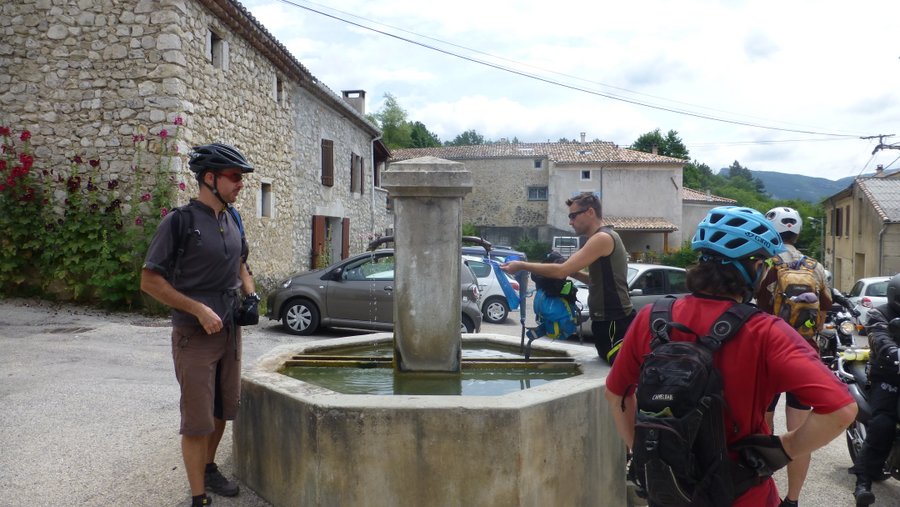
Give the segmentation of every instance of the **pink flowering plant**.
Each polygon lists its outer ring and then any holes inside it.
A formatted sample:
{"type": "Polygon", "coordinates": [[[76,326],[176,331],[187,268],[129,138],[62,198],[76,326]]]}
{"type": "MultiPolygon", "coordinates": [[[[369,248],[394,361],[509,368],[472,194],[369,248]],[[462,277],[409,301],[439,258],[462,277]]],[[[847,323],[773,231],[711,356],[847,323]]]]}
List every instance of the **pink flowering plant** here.
{"type": "Polygon", "coordinates": [[[143,301],[139,286],[142,261],[157,224],[172,207],[182,183],[173,176],[172,163],[179,156],[177,144],[182,122],[177,117],[174,132],[160,130],[157,136],[151,135],[144,129],[133,137],[134,155],[129,177],[120,179],[121,175],[112,173],[108,162],[82,154],[71,155],[68,167],[35,169],[36,163],[31,155],[30,134],[24,130],[17,138],[10,128],[0,126],[0,137],[4,148],[0,171],[3,184],[0,188],[0,255],[0,295],[37,295],[101,304],[110,308],[133,308],[143,301]]]}
{"type": "Polygon", "coordinates": [[[34,159],[30,143],[31,133],[27,130],[16,133],[6,126],[0,126],[0,294],[5,293],[7,287],[17,287],[27,283],[36,273],[41,251],[41,237],[44,223],[40,214],[45,200],[40,178],[34,174],[34,159]]]}

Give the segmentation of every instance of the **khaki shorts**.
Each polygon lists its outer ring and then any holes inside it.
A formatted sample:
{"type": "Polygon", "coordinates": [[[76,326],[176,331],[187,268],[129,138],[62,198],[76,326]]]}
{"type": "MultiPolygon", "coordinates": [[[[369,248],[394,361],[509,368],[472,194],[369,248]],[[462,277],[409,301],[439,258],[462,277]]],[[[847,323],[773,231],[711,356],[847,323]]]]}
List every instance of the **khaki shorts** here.
{"type": "Polygon", "coordinates": [[[172,351],[176,376],[180,386],[181,396],[180,402],[181,416],[180,435],[206,435],[214,432],[214,419],[233,420],[237,414],[240,398],[241,350],[241,341],[240,326],[235,329],[236,336],[231,336],[229,330],[223,330],[210,336],[198,325],[190,326],[174,326],[172,333],[172,351]]]}

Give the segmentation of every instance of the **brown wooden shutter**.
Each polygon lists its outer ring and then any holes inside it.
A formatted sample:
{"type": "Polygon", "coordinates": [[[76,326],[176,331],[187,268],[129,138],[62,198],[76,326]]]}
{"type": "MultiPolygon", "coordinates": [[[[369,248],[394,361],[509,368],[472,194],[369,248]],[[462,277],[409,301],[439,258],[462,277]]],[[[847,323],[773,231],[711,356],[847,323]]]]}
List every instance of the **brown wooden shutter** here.
{"type": "Polygon", "coordinates": [[[341,255],[341,259],[345,259],[349,256],[350,238],[350,218],[342,218],[342,238],[341,255]]]}
{"type": "Polygon", "coordinates": [[[333,141],[329,140],[323,139],[321,143],[322,161],[322,184],[328,186],[334,186],[334,154],[333,141]]]}
{"type": "Polygon", "coordinates": [[[364,161],[366,160],[362,157],[359,157],[358,163],[359,171],[359,190],[360,194],[364,193],[365,171],[365,166],[364,161]]]}
{"type": "Polygon", "coordinates": [[[326,247],[325,244],[325,236],[327,221],[326,223],[327,217],[320,215],[314,215],[312,223],[312,249],[310,261],[310,269],[315,269],[317,266],[321,255],[326,247]]]}
{"type": "Polygon", "coordinates": [[[357,187],[357,156],[351,153],[350,164],[350,192],[352,193],[356,191],[357,187]]]}

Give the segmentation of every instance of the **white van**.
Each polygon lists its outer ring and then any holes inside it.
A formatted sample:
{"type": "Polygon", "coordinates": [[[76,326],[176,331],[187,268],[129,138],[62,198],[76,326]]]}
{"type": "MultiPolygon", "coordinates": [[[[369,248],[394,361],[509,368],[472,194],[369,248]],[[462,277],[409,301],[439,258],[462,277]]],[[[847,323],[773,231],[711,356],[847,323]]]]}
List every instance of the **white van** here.
{"type": "Polygon", "coordinates": [[[552,242],[552,249],[560,253],[563,257],[567,258],[577,251],[580,247],[580,238],[576,236],[554,236],[552,242]]]}

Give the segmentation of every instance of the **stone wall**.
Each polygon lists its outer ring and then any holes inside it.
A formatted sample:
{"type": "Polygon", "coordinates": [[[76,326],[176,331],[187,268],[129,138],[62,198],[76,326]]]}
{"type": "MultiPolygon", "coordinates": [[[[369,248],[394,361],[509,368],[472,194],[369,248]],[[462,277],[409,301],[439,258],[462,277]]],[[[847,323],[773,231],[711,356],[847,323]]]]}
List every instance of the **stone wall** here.
{"type": "MultiPolygon", "coordinates": [[[[251,44],[200,3],[188,0],[78,0],[19,0],[0,7],[0,124],[31,131],[37,169],[67,167],[74,154],[100,160],[105,179],[117,179],[127,186],[135,158],[133,136],[146,130],[150,139],[164,129],[175,132],[175,117],[181,118],[179,152],[186,155],[191,145],[219,141],[237,146],[255,167],[236,205],[242,212],[251,248],[251,264],[258,283],[265,289],[292,272],[310,267],[312,214],[321,214],[350,219],[351,239],[390,228],[382,191],[372,189],[372,129],[362,129],[352,113],[321,98],[333,93],[317,83],[305,84],[285,74],[251,44]],[[334,140],[334,187],[321,185],[321,139],[334,140]],[[363,192],[350,193],[350,153],[363,157],[365,172],[363,192]],[[273,210],[272,217],[260,217],[261,183],[271,184],[273,210]],[[220,40],[226,57],[213,64],[210,31],[220,40]]],[[[187,191],[178,197],[183,202],[198,189],[180,156],[171,165],[177,179],[187,182],[187,191]]]]}
{"type": "Polygon", "coordinates": [[[542,164],[542,168],[534,168],[534,157],[528,158],[514,158],[467,160],[460,160],[473,175],[474,184],[472,193],[465,197],[463,205],[463,224],[473,224],[477,226],[502,224],[504,226],[527,227],[543,226],[547,224],[547,201],[528,201],[528,186],[548,186],[548,174],[546,161],[542,164]]]}

